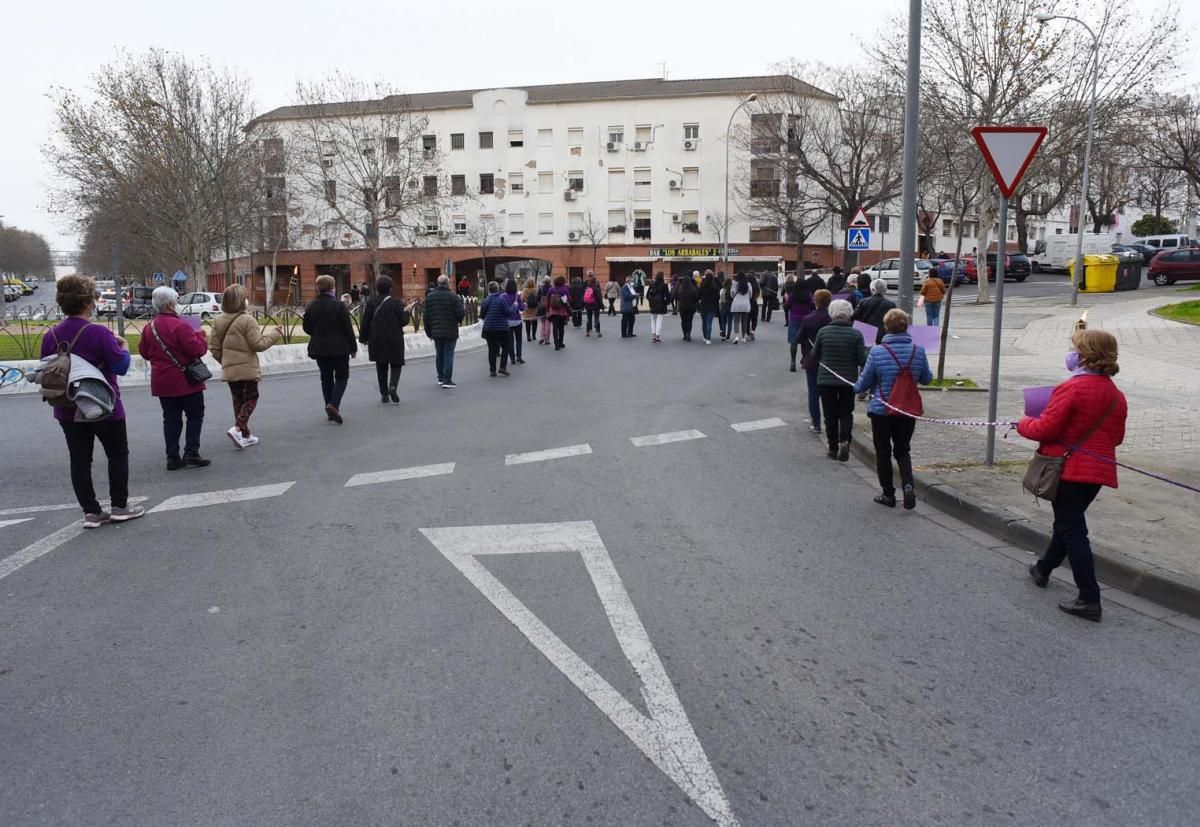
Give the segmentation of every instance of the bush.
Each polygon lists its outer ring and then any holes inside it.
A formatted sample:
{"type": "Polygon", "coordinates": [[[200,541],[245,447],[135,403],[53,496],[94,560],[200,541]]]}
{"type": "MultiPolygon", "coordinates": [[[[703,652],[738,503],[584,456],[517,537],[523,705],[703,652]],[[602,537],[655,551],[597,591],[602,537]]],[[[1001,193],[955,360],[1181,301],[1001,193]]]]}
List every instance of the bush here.
{"type": "Polygon", "coordinates": [[[1139,238],[1147,236],[1173,234],[1178,232],[1176,222],[1166,218],[1148,214],[1141,218],[1132,225],[1131,230],[1134,236],[1139,238]]]}

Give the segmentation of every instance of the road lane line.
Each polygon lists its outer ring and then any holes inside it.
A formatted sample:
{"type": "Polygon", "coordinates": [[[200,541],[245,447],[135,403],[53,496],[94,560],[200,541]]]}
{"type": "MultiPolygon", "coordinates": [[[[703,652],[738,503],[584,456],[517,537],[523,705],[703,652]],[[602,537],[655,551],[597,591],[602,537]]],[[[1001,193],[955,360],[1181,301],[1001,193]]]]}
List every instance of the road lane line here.
{"type": "Polygon", "coordinates": [[[169,511],[277,497],[288,491],[296,482],[292,481],[283,483],[182,495],[170,498],[150,510],[151,514],[164,511],[169,511]]]}
{"type": "Polygon", "coordinates": [[[599,534],[591,521],[550,524],[425,528],[419,530],[525,637],[718,825],[733,827],[739,823],[664,667],[599,534]],[[529,552],[580,553],[619,645],[638,677],[649,716],[643,714],[564,642],[478,560],[478,556],[529,552]]]}
{"type": "MultiPolygon", "coordinates": [[[[66,503],[53,505],[20,507],[5,509],[0,509],[0,517],[27,514],[39,513],[49,511],[80,509],[79,503],[66,503]]],[[[148,497],[130,497],[127,504],[136,504],[147,501],[148,497]]],[[[101,505],[106,507],[111,503],[106,500],[102,500],[101,505]]]]}
{"type": "Polygon", "coordinates": [[[354,476],[343,487],[354,487],[428,477],[452,474],[455,468],[455,463],[447,463],[413,467],[358,474],[354,476]]]}
{"type": "Polygon", "coordinates": [[[506,456],[504,465],[509,466],[591,454],[592,450],[589,444],[576,445],[525,453],[511,454],[506,456]]]}
{"type": "Polygon", "coordinates": [[[766,419],[735,423],[731,423],[731,428],[741,433],[777,428],[786,426],[786,423],[781,419],[776,417],[766,419]]]}
{"type": "Polygon", "coordinates": [[[29,517],[31,518],[24,518],[4,520],[0,520],[0,528],[18,524],[25,522],[31,521],[35,518],[29,517]]]}
{"type": "Polygon", "coordinates": [[[705,434],[697,430],[687,430],[635,437],[631,437],[631,441],[635,447],[645,447],[705,438],[705,434]]]}
{"type": "Polygon", "coordinates": [[[52,551],[83,533],[84,529],[81,520],[71,524],[36,542],[16,553],[0,561],[0,580],[4,579],[29,563],[52,551]]]}

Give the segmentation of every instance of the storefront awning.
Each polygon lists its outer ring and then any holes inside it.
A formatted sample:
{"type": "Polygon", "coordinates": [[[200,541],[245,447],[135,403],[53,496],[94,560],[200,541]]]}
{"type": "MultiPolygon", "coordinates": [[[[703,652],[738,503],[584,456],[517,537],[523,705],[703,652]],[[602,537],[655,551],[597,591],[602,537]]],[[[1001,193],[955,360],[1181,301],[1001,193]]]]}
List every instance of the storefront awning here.
{"type": "MultiPolygon", "coordinates": [[[[670,257],[663,258],[629,256],[625,257],[605,257],[606,262],[613,263],[650,263],[660,261],[681,261],[705,263],[717,262],[723,260],[721,256],[670,257]]],[[[729,255],[728,260],[732,262],[769,262],[776,263],[784,259],[780,256],[763,255],[759,256],[747,255],[729,255]]]]}
{"type": "Polygon", "coordinates": [[[605,257],[606,262],[613,263],[649,263],[659,260],[655,258],[643,256],[644,257],[632,256],[618,256],[614,257],[605,257]]]}

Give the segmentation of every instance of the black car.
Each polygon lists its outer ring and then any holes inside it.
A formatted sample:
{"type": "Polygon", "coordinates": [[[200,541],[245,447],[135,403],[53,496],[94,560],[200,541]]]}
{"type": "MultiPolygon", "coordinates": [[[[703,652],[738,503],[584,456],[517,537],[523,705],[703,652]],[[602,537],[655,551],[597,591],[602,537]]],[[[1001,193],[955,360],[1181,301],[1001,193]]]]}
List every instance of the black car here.
{"type": "MultiPolygon", "coordinates": [[[[1005,261],[1005,280],[1014,280],[1020,283],[1025,281],[1032,272],[1032,261],[1026,254],[1013,253],[1007,255],[1005,261]]],[[[989,282],[995,282],[995,269],[997,258],[996,253],[987,253],[988,274],[989,282]]]]}
{"type": "Polygon", "coordinates": [[[131,286],[124,291],[122,313],[128,319],[149,318],[154,315],[152,300],[153,288],[146,286],[131,286]]]}

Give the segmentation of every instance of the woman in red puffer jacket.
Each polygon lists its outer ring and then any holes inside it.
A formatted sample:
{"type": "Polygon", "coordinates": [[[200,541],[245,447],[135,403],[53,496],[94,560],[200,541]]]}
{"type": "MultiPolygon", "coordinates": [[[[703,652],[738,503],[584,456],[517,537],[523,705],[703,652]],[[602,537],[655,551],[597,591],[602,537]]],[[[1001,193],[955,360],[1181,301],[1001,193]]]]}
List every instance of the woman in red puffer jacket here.
{"type": "Polygon", "coordinates": [[[1052,539],[1042,557],[1028,569],[1037,586],[1046,587],[1050,573],[1068,557],[1079,593],[1076,599],[1059,603],[1062,611],[1097,622],[1101,617],[1100,591],[1096,578],[1085,513],[1103,486],[1117,488],[1115,448],[1123,442],[1127,412],[1126,400],[1111,378],[1118,372],[1116,337],[1102,329],[1075,332],[1065,364],[1073,377],[1056,387],[1047,406],[1039,417],[1023,417],[1016,427],[1021,435],[1039,443],[1038,452],[1048,456],[1067,456],[1058,491],[1052,505],[1054,516],[1052,539]]]}

